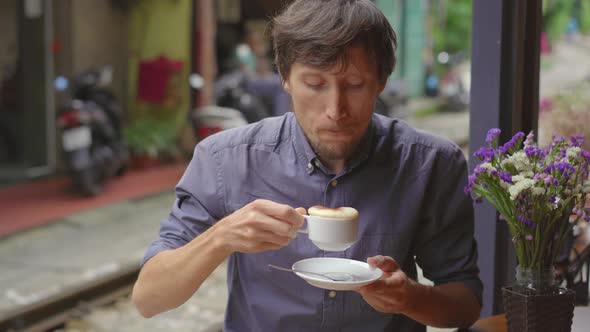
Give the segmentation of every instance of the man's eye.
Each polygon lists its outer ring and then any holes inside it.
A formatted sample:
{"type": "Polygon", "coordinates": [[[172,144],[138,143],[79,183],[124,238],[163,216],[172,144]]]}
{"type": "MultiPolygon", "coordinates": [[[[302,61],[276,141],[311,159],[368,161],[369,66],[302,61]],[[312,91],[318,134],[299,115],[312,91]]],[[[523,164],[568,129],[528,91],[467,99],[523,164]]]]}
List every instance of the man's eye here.
{"type": "Polygon", "coordinates": [[[348,83],[347,85],[348,87],[353,89],[358,88],[360,88],[364,86],[364,83],[360,82],[361,83],[348,83]]]}
{"type": "Polygon", "coordinates": [[[323,88],[324,84],[322,83],[313,83],[305,82],[305,85],[310,88],[315,90],[319,90],[319,89],[323,88]]]}

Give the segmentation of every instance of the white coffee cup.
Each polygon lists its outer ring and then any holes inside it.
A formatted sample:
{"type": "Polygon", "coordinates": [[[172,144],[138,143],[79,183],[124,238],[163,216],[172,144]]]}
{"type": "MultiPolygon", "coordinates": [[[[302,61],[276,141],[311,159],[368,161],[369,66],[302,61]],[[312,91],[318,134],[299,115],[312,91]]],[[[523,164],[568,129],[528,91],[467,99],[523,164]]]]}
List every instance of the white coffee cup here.
{"type": "Polygon", "coordinates": [[[358,212],[351,208],[342,208],[332,209],[320,207],[313,207],[309,209],[311,214],[314,208],[324,210],[352,209],[345,212],[347,213],[336,213],[337,218],[329,217],[325,217],[332,213],[319,213],[323,216],[314,215],[305,215],[304,217],[308,228],[298,230],[298,232],[308,234],[309,239],[320,249],[327,251],[343,251],[352,246],[358,240],[358,212]]]}

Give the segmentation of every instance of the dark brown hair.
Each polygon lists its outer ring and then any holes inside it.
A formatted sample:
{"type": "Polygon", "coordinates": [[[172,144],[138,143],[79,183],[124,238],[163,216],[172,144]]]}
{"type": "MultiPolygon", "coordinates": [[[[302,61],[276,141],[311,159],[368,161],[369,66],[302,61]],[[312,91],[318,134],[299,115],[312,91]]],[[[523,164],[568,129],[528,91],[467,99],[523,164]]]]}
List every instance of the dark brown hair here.
{"type": "Polygon", "coordinates": [[[287,79],[293,63],[297,62],[323,69],[327,69],[336,64],[347,65],[347,50],[352,46],[362,46],[376,64],[376,69],[380,82],[384,83],[393,71],[396,63],[395,51],[397,46],[397,37],[387,19],[374,3],[369,0],[296,0],[274,19],[271,24],[271,31],[276,66],[283,79],[287,79]]]}

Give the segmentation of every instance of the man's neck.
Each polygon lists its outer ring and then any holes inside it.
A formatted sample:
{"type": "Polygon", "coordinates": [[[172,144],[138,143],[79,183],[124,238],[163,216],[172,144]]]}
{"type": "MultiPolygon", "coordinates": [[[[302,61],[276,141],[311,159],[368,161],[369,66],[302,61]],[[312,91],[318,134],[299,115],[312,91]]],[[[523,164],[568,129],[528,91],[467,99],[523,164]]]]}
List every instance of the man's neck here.
{"type": "Polygon", "coordinates": [[[324,158],[318,157],[324,166],[325,166],[331,171],[335,174],[339,174],[344,168],[346,164],[346,160],[344,159],[332,160],[334,159],[326,160],[322,159],[324,158]]]}

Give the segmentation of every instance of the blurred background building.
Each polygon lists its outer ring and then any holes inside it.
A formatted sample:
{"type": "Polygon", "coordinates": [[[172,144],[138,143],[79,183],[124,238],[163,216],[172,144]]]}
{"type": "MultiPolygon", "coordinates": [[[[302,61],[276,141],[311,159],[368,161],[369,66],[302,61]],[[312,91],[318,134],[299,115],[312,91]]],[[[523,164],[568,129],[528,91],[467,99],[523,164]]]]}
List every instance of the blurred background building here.
{"type": "MultiPolygon", "coordinates": [[[[124,106],[124,122],[133,152],[145,151],[153,140],[139,135],[147,128],[166,142],[161,144],[160,150],[177,149],[178,134],[183,132],[188,112],[195,107],[214,103],[214,82],[218,76],[235,69],[235,50],[249,32],[254,31],[263,37],[264,49],[270,60],[270,43],[266,30],[268,18],[289,1],[239,0],[207,1],[187,0],[113,0],[109,1],[35,0],[1,0],[0,5],[2,32],[0,37],[1,101],[0,178],[11,181],[53,174],[61,170],[59,134],[55,124],[56,113],[68,98],[68,94],[56,90],[56,77],[71,79],[82,72],[108,65],[113,68],[113,79],[109,87],[124,106]],[[205,80],[201,90],[191,89],[187,83],[190,73],[198,73],[205,80]]],[[[427,48],[425,35],[428,1],[376,1],[394,25],[400,39],[398,67],[392,79],[403,81],[410,96],[422,96],[424,88],[425,58],[432,58],[427,48]]]]}

